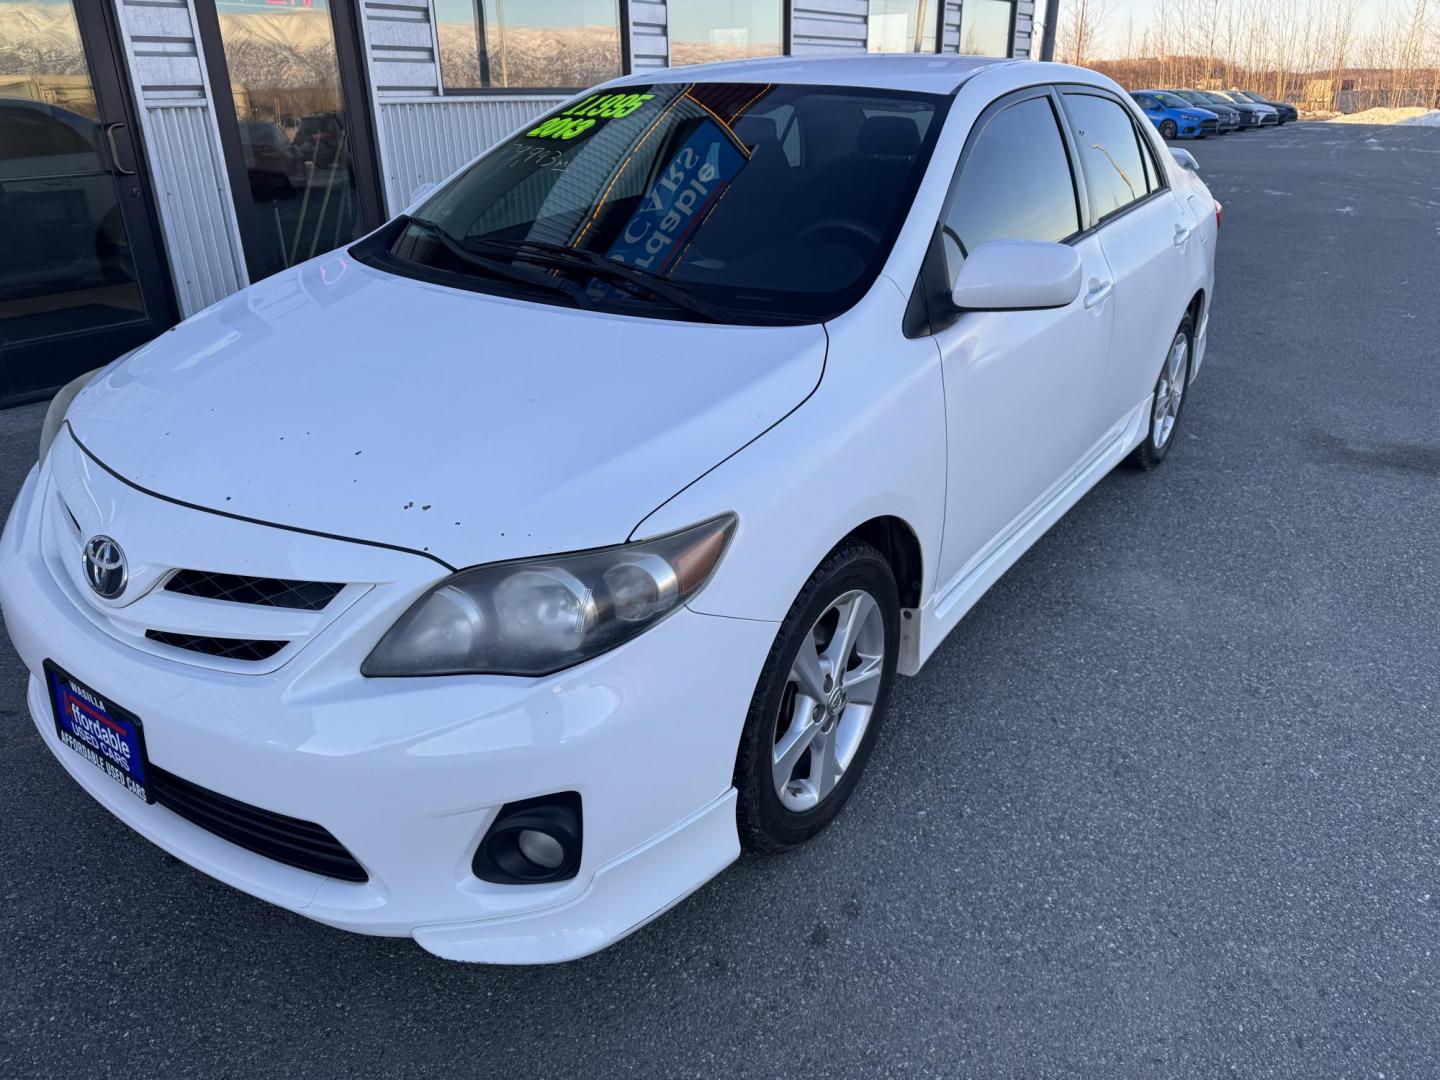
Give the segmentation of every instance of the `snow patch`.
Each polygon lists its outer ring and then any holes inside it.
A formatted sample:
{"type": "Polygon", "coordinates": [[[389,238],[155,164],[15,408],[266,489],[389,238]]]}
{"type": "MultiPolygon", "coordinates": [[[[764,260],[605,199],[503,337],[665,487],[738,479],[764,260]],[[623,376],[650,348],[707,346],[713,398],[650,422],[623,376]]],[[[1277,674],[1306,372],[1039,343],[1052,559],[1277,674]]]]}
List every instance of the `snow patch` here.
{"type": "Polygon", "coordinates": [[[1440,128],[1440,109],[1436,109],[1399,121],[1400,126],[1415,126],[1440,128]]]}
{"type": "Polygon", "coordinates": [[[1406,122],[1425,115],[1429,110],[1419,107],[1382,108],[1371,109],[1336,117],[1328,123],[1349,124],[1393,125],[1406,122]]]}

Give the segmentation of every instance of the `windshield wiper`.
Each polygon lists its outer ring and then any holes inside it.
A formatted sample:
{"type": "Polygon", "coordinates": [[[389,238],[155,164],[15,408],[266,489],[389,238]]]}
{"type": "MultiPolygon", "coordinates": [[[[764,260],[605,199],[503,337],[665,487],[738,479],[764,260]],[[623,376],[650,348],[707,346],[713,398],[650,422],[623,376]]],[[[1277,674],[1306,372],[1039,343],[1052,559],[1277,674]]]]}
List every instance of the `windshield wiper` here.
{"type": "Polygon", "coordinates": [[[542,273],[538,274],[519,268],[508,262],[489,257],[460,242],[441,226],[431,221],[411,216],[405,218],[406,227],[413,227],[439,242],[445,249],[459,260],[489,275],[520,284],[537,286],[566,296],[578,307],[593,308],[594,304],[582,289],[542,273]]]}
{"type": "Polygon", "coordinates": [[[466,246],[497,253],[503,253],[555,269],[580,269],[601,276],[634,285],[671,304],[711,322],[722,323],[731,321],[725,312],[696,296],[683,285],[619,262],[597,252],[536,240],[504,241],[480,239],[466,246]]]}

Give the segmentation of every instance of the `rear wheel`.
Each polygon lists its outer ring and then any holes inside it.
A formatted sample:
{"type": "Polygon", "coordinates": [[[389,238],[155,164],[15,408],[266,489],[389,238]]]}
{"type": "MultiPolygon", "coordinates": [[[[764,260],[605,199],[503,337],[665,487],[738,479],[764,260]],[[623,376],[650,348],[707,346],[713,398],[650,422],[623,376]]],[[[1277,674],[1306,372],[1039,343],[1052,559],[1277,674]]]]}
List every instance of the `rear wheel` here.
{"type": "Polygon", "coordinates": [[[834,819],[855,788],[872,749],[888,699],[898,656],[900,602],[892,570],[883,556],[870,545],[848,540],[828,556],[807,582],[781,626],[757,684],[738,753],[734,781],[738,794],[737,822],[742,843],[750,850],[783,851],[808,841],[834,819]]]}
{"type": "Polygon", "coordinates": [[[1173,442],[1190,375],[1194,333],[1192,319],[1188,314],[1181,324],[1163,363],[1153,394],[1149,427],[1145,438],[1125,462],[1133,468],[1148,470],[1157,467],[1167,454],[1173,442]]]}
{"type": "Polygon", "coordinates": [[[1159,130],[1163,138],[1169,140],[1175,139],[1178,134],[1178,128],[1175,122],[1170,120],[1165,120],[1160,125],[1159,130]]]}

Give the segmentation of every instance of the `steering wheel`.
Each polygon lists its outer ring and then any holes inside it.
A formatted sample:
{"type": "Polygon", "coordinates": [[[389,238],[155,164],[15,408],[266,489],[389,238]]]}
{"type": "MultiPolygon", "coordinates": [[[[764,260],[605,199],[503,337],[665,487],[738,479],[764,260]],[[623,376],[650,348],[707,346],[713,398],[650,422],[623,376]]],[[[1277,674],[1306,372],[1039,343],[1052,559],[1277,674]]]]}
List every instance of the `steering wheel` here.
{"type": "Polygon", "coordinates": [[[799,243],[805,246],[816,246],[828,242],[843,244],[863,253],[867,253],[882,242],[878,229],[868,223],[850,219],[837,218],[811,224],[800,231],[796,238],[799,243]]]}

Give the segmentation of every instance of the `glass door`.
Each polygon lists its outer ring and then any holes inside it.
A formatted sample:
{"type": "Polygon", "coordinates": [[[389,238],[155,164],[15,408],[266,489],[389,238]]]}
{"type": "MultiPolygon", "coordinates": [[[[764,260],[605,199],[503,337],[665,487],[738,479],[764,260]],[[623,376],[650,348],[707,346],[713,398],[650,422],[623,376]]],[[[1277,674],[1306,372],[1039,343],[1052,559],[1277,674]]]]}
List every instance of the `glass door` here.
{"type": "Polygon", "coordinates": [[[368,95],[361,73],[358,32],[353,22],[355,5],[339,0],[214,0],[196,7],[250,278],[255,281],[354,240],[383,221],[368,112],[368,95]]]}
{"type": "Polygon", "coordinates": [[[175,321],[168,274],[160,251],[134,117],[115,53],[117,40],[106,5],[57,0],[0,0],[0,403],[9,404],[44,396],[80,373],[103,364],[161,332],[175,321]]]}

